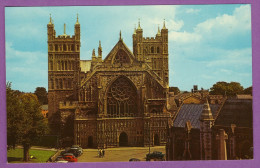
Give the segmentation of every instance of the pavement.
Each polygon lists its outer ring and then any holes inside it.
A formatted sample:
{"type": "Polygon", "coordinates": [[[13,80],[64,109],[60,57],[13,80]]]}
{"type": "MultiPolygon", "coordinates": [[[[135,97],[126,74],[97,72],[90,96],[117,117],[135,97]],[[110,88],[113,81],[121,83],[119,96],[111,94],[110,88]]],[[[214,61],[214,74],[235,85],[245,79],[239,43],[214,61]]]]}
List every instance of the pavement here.
{"type": "MultiPolygon", "coordinates": [[[[146,154],[150,153],[149,152],[149,147],[120,147],[118,148],[109,148],[105,149],[105,156],[103,157],[98,157],[98,150],[96,149],[85,149],[83,150],[83,154],[79,157],[78,158],[78,162],[127,162],[130,160],[128,159],[135,158],[142,160],[140,161],[145,161],[146,154]]],[[[150,150],[151,154],[154,151],[159,151],[165,154],[165,146],[154,146],[156,147],[151,147],[150,150]]]]}

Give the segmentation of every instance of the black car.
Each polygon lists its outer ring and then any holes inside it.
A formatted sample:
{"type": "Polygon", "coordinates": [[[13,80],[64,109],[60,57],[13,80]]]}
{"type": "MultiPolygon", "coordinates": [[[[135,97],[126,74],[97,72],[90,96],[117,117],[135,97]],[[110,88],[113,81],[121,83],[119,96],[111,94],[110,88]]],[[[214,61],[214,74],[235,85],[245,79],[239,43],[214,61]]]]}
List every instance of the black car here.
{"type": "Polygon", "coordinates": [[[163,161],[165,160],[165,154],[162,154],[162,152],[156,151],[152,152],[154,153],[150,153],[146,155],[146,161],[154,160],[163,161]]]}
{"type": "Polygon", "coordinates": [[[81,155],[81,153],[78,149],[72,148],[68,151],[68,153],[72,153],[75,157],[77,157],[81,155]]]}
{"type": "Polygon", "coordinates": [[[81,154],[83,154],[83,150],[81,146],[77,145],[72,145],[71,148],[73,148],[74,150],[74,148],[79,150],[81,154]]]}
{"type": "Polygon", "coordinates": [[[141,160],[136,158],[133,158],[129,159],[129,161],[139,161],[141,160]]]}

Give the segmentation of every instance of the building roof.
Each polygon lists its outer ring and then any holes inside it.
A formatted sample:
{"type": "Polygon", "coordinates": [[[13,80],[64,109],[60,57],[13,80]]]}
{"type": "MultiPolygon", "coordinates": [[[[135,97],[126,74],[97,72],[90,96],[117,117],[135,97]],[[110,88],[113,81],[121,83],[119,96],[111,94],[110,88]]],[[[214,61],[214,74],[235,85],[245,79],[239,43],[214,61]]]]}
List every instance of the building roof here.
{"type": "MultiPolygon", "coordinates": [[[[176,127],[185,127],[185,123],[189,120],[191,122],[192,128],[200,128],[200,117],[203,110],[204,104],[183,104],[180,108],[180,109],[175,120],[174,121],[173,126],[176,127]]],[[[219,109],[220,105],[216,104],[210,104],[210,108],[213,116],[215,116],[218,109],[219,109]]]]}
{"type": "Polygon", "coordinates": [[[91,60],[80,60],[80,64],[81,72],[85,72],[86,73],[88,71],[90,71],[91,65],[91,60]]]}
{"type": "Polygon", "coordinates": [[[253,124],[252,117],[252,100],[244,99],[227,99],[225,103],[219,113],[215,121],[214,125],[226,126],[230,127],[232,125],[230,124],[235,124],[237,128],[238,127],[247,127],[252,128],[252,122],[253,124]]]}
{"type": "Polygon", "coordinates": [[[44,110],[48,110],[48,105],[44,105],[40,106],[41,109],[44,110]]]}
{"type": "Polygon", "coordinates": [[[237,99],[252,99],[252,95],[248,94],[240,94],[242,95],[238,94],[236,96],[237,99]]]}

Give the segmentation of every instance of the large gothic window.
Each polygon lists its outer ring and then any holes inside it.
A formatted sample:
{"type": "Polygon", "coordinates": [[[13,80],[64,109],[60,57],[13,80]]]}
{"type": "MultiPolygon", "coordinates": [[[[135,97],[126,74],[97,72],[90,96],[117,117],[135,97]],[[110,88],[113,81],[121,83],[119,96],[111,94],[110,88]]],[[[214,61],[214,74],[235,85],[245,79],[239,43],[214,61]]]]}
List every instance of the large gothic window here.
{"type": "Polygon", "coordinates": [[[119,50],[116,55],[114,59],[114,63],[130,63],[130,59],[128,55],[127,55],[125,51],[121,50],[119,50]]]}
{"type": "Polygon", "coordinates": [[[108,117],[132,117],[137,116],[137,92],[131,81],[124,77],[120,77],[112,84],[108,91],[107,98],[107,111],[108,117]]]}

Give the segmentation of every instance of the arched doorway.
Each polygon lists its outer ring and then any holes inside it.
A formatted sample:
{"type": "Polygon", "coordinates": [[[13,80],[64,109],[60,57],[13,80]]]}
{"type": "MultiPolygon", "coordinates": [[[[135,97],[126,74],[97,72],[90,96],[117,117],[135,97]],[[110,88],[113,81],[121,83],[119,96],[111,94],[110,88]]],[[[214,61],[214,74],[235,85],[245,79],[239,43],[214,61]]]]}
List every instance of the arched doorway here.
{"type": "Polygon", "coordinates": [[[155,134],[154,137],[154,144],[155,146],[159,146],[160,145],[159,138],[158,134],[155,134]]]}
{"type": "Polygon", "coordinates": [[[93,138],[94,137],[90,136],[88,138],[88,148],[93,148],[93,138]]]}
{"type": "Polygon", "coordinates": [[[124,132],[122,132],[119,137],[119,146],[128,146],[128,137],[126,133],[124,132]]]}

